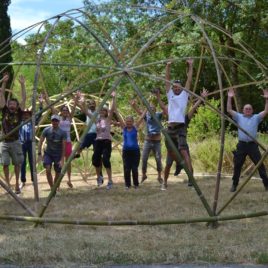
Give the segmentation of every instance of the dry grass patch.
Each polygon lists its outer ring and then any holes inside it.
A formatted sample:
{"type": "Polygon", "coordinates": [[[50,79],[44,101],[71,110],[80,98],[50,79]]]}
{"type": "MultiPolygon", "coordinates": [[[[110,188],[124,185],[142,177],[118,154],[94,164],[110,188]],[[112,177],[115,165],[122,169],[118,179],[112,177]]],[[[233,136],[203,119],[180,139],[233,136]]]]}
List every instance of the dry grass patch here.
{"type": "MultiPolygon", "coordinates": [[[[266,231],[268,227],[267,217],[262,217],[236,221],[222,222],[218,229],[207,228],[205,223],[184,225],[142,226],[95,227],[48,224],[42,227],[34,228],[31,223],[0,221],[0,263],[5,264],[69,266],[73,264],[96,264],[101,265],[142,263],[146,264],[157,263],[211,263],[215,262],[226,263],[268,263],[267,258],[268,254],[267,250],[268,238],[266,231]]],[[[68,190],[65,179],[62,183],[60,194],[54,198],[46,212],[45,217],[53,217],[77,219],[86,219],[94,221],[121,220],[137,220],[178,219],[202,217],[207,214],[193,188],[188,188],[184,178],[171,177],[167,191],[161,191],[155,175],[151,175],[138,190],[124,190],[123,177],[115,176],[115,184],[113,189],[108,191],[103,187],[99,188],[95,187],[95,180],[91,180],[87,183],[76,176],[73,181],[75,187],[68,190]]],[[[265,210],[267,206],[268,193],[264,191],[261,181],[252,179],[242,192],[222,214],[226,215],[265,210]]],[[[0,189],[0,214],[17,215],[26,215],[19,205],[0,189]]],[[[213,200],[215,184],[215,177],[198,179],[199,184],[210,205],[213,200]]],[[[219,208],[232,196],[229,190],[231,183],[230,179],[222,179],[219,208]]],[[[34,210],[33,189],[31,185],[27,185],[20,197],[34,210]]],[[[49,192],[47,184],[42,176],[40,183],[40,193],[41,199],[39,210],[49,192]]]]}

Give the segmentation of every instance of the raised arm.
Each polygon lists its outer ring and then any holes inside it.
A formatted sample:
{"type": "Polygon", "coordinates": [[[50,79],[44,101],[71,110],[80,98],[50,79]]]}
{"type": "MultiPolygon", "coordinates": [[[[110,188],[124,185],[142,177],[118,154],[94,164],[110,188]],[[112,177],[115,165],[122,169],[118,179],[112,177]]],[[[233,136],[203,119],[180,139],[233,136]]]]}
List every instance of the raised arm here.
{"type": "MultiPolygon", "coordinates": [[[[188,117],[190,120],[193,116],[193,115],[199,106],[202,102],[201,98],[200,100],[199,98],[195,103],[191,109],[188,113],[188,117]]],[[[207,97],[208,93],[209,92],[205,89],[204,88],[201,94],[201,96],[205,99],[207,97]]]]}
{"type": "Polygon", "coordinates": [[[130,104],[134,110],[135,110],[138,115],[140,115],[144,112],[140,109],[138,108],[140,107],[138,107],[135,99],[134,99],[130,101],[130,104]]]}
{"type": "Polygon", "coordinates": [[[264,110],[260,113],[260,115],[263,119],[268,113],[268,89],[264,89],[266,90],[263,90],[263,96],[265,100],[265,106],[264,110]]]}
{"type": "Polygon", "coordinates": [[[144,111],[143,112],[139,118],[135,126],[136,126],[137,130],[139,128],[142,123],[143,121],[144,123],[144,118],[146,114],[147,111],[146,110],[144,111]]]}
{"type": "Polygon", "coordinates": [[[76,94],[73,99],[74,103],[72,107],[71,106],[70,116],[72,119],[75,113],[75,110],[78,103],[78,97],[76,94]]]}
{"type": "Polygon", "coordinates": [[[165,80],[166,93],[168,93],[170,89],[171,85],[170,78],[170,74],[171,62],[167,62],[165,76],[165,78],[166,82],[165,80]]]}
{"type": "Polygon", "coordinates": [[[187,80],[185,86],[186,89],[190,90],[192,82],[193,70],[193,61],[194,63],[193,59],[189,59],[186,61],[188,66],[186,67],[188,68],[187,71],[187,80]]]}
{"type": "Polygon", "coordinates": [[[114,112],[115,112],[116,115],[121,128],[123,129],[125,127],[125,123],[122,117],[119,113],[117,109],[117,107],[114,112]]]}
{"type": "Polygon", "coordinates": [[[18,81],[19,79],[19,82],[21,86],[21,98],[20,107],[23,111],[25,109],[26,99],[26,94],[25,81],[25,77],[22,75],[20,75],[18,81]]]}
{"type": "MultiPolygon", "coordinates": [[[[46,103],[48,105],[50,105],[50,101],[47,91],[44,91],[43,95],[46,103]]],[[[60,112],[53,106],[51,106],[50,109],[52,113],[53,114],[57,114],[60,112]]]]}
{"type": "Polygon", "coordinates": [[[227,107],[227,111],[232,117],[234,116],[236,112],[232,109],[232,100],[235,95],[234,89],[232,88],[230,88],[228,92],[227,107]]]}
{"type": "Polygon", "coordinates": [[[112,120],[112,117],[114,112],[116,108],[116,93],[114,90],[111,94],[112,98],[112,102],[111,107],[109,110],[108,117],[109,120],[112,120]]]}
{"type": "Polygon", "coordinates": [[[6,104],[5,93],[6,85],[9,79],[9,75],[7,74],[8,73],[4,74],[4,76],[2,80],[2,84],[0,90],[0,109],[4,108],[4,107],[6,104]]]}
{"type": "Polygon", "coordinates": [[[155,91],[155,94],[159,105],[163,112],[163,114],[168,115],[168,111],[167,107],[163,102],[161,99],[160,92],[160,90],[156,90],[158,91],[155,91]]]}

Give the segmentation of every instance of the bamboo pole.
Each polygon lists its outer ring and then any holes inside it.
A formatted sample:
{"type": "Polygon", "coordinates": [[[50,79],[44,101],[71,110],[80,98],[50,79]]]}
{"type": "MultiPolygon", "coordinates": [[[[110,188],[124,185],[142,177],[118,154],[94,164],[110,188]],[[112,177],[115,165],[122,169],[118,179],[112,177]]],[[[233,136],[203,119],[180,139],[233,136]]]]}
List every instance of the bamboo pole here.
{"type": "Polygon", "coordinates": [[[10,189],[11,188],[7,186],[2,180],[1,178],[0,181],[0,186],[5,189],[8,194],[22,207],[25,211],[27,211],[28,214],[32,216],[36,216],[36,215],[21,199],[10,189]]]}
{"type": "Polygon", "coordinates": [[[99,226],[139,226],[137,225],[146,226],[169,225],[174,225],[196,223],[200,223],[207,222],[211,223],[215,222],[224,221],[238,220],[250,218],[262,217],[268,215],[268,211],[264,209],[264,211],[244,213],[235,215],[217,216],[206,217],[182,219],[153,220],[120,220],[94,221],[79,219],[52,218],[31,217],[27,216],[12,216],[0,215],[0,220],[5,221],[15,221],[35,223],[35,225],[47,223],[54,224],[70,225],[99,226]]]}
{"type": "Polygon", "coordinates": [[[32,151],[33,171],[33,176],[34,190],[35,200],[37,204],[39,202],[38,181],[37,177],[36,160],[36,141],[34,137],[35,137],[35,125],[36,119],[35,115],[36,111],[36,100],[38,83],[41,65],[40,65],[48,40],[57,24],[60,19],[60,17],[58,17],[55,21],[54,23],[49,30],[44,40],[41,51],[37,58],[35,75],[34,76],[33,94],[32,97],[32,113],[33,115],[31,119],[32,119],[32,138],[33,136],[32,143],[32,151]]]}
{"type": "MultiPolygon", "coordinates": [[[[217,170],[217,174],[215,190],[214,196],[213,209],[213,214],[216,215],[216,212],[219,195],[221,177],[223,158],[224,149],[225,133],[225,121],[224,117],[221,116],[221,121],[220,148],[218,165],[217,170]]],[[[204,37],[205,37],[206,41],[208,44],[213,57],[215,67],[216,67],[217,78],[220,91],[221,109],[221,113],[224,113],[224,103],[223,88],[220,70],[220,68],[215,50],[212,43],[207,34],[202,24],[198,21],[196,17],[192,16],[192,18],[199,27],[200,27],[204,37]]]]}

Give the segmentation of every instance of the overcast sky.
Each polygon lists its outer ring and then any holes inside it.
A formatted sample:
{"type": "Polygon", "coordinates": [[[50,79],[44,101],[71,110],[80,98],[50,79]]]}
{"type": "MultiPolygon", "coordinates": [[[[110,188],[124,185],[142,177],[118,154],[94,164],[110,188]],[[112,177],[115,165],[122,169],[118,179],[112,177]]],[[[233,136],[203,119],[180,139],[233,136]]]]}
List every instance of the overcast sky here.
{"type": "Polygon", "coordinates": [[[11,3],[9,7],[8,12],[10,17],[13,34],[31,25],[49,18],[53,16],[74,8],[81,8],[83,5],[83,0],[11,0],[11,3]]]}

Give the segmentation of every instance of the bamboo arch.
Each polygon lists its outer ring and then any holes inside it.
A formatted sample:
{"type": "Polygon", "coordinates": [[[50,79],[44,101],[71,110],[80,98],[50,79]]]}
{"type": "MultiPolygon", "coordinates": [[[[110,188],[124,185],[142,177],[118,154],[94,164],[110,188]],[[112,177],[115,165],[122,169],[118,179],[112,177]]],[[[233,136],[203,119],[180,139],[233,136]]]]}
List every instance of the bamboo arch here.
{"type": "MultiPolygon", "coordinates": [[[[266,157],[268,153],[264,145],[256,141],[265,152],[259,162],[253,169],[244,182],[226,203],[218,211],[217,209],[220,187],[221,176],[224,148],[225,126],[225,121],[228,121],[237,126],[234,121],[224,114],[224,93],[228,88],[233,87],[237,89],[250,85],[268,84],[268,80],[266,78],[261,81],[257,81],[247,73],[247,71],[241,68],[241,72],[250,79],[248,83],[232,85],[229,77],[222,64],[222,61],[230,62],[237,65],[235,59],[220,55],[217,49],[218,45],[213,42],[207,32],[205,27],[209,27],[220,32],[229,38],[233,39],[232,35],[220,27],[209,22],[193,14],[187,14],[179,11],[167,10],[156,7],[148,7],[130,6],[127,8],[147,11],[149,10],[169,15],[172,18],[150,36],[148,40],[129,58],[127,55],[127,48],[131,41],[127,42],[121,52],[114,42],[111,36],[98,21],[92,12],[83,8],[70,10],[31,26],[14,35],[0,45],[0,54],[9,42],[14,41],[29,31],[39,27],[37,32],[40,33],[42,28],[46,22],[53,22],[43,40],[41,47],[36,56],[36,62],[2,63],[1,73],[5,69],[7,65],[16,65],[35,66],[32,101],[32,112],[36,115],[36,96],[40,82],[41,70],[43,66],[60,67],[68,67],[91,68],[108,71],[108,74],[104,74],[95,79],[88,80],[87,82],[78,86],[74,86],[62,93],[48,106],[43,109],[43,112],[78,90],[82,90],[88,85],[93,85],[98,82],[113,79],[113,83],[100,101],[97,112],[84,130],[69,159],[62,169],[60,177],[53,187],[43,207],[37,215],[27,208],[27,212],[32,216],[36,216],[31,218],[17,216],[11,217],[0,216],[0,219],[34,221],[36,225],[42,222],[58,222],[57,220],[42,218],[53,197],[67,169],[68,164],[72,161],[80,145],[81,141],[85,136],[88,130],[96,119],[99,112],[108,99],[112,91],[118,88],[123,79],[126,79],[136,95],[140,98],[143,104],[148,110],[160,126],[161,124],[155,117],[150,108],[149,104],[137,82],[137,77],[145,77],[154,82],[165,82],[166,80],[160,75],[151,74],[142,70],[147,67],[151,66],[162,65],[168,61],[179,62],[190,56],[199,59],[198,77],[202,71],[202,61],[207,60],[212,60],[214,64],[216,73],[218,89],[209,94],[214,95],[219,94],[220,98],[220,109],[217,109],[212,106],[195,92],[197,85],[197,79],[194,87],[194,91],[188,91],[190,95],[201,100],[221,118],[220,146],[220,150],[213,204],[210,206],[206,198],[203,194],[193,175],[188,168],[184,166],[185,171],[202,203],[208,215],[209,216],[201,219],[179,220],[174,220],[173,223],[198,222],[204,221],[209,222],[215,222],[221,220],[238,219],[246,217],[261,216],[268,215],[267,211],[263,211],[256,213],[250,213],[243,215],[219,216],[222,212],[233,200],[243,188],[266,157]],[[75,63],[71,64],[63,62],[57,63],[45,62],[43,59],[44,54],[54,30],[60,21],[67,18],[71,20],[84,29],[91,38],[93,38],[103,53],[109,57],[111,61],[110,65],[75,63]],[[203,45],[200,56],[187,55],[187,57],[171,58],[163,58],[160,60],[135,65],[137,61],[142,57],[157,40],[160,36],[164,34],[173,27],[176,27],[176,22],[182,22],[186,19],[191,19],[200,30],[205,41],[206,49],[210,53],[209,57],[205,55],[203,45]],[[79,18],[86,17],[93,28],[89,27],[85,22],[79,18]],[[222,78],[228,80],[229,86],[224,88],[222,78]],[[102,36],[95,31],[96,28],[102,36]]],[[[254,64],[264,76],[268,68],[253,55],[242,41],[236,41],[236,47],[228,47],[229,49],[234,50],[242,54],[250,64],[254,64]]],[[[176,156],[183,165],[182,159],[166,131],[162,127],[162,133],[176,153],[176,156]]],[[[21,205],[24,209],[28,207],[9,189],[5,188],[2,181],[0,180],[1,186],[7,190],[21,205]]],[[[83,224],[108,225],[118,225],[118,222],[96,222],[84,221],[83,224]]],[[[37,174],[35,165],[34,164],[35,197],[38,202],[38,193],[37,174]]],[[[170,224],[171,221],[165,221],[147,222],[137,221],[137,224],[170,224]]],[[[77,221],[67,220],[68,224],[77,224],[77,221]]],[[[31,118],[33,126],[35,124],[35,115],[31,118]]],[[[36,144],[34,140],[32,144],[35,153],[36,144]]],[[[125,221],[122,225],[131,224],[135,224],[125,221]]],[[[120,11],[121,6],[116,7],[120,11]]],[[[240,128],[243,131],[250,136],[246,131],[240,128]]],[[[7,135],[9,135],[16,130],[14,130],[7,135]]],[[[1,137],[1,141],[5,137],[1,137]]]]}

